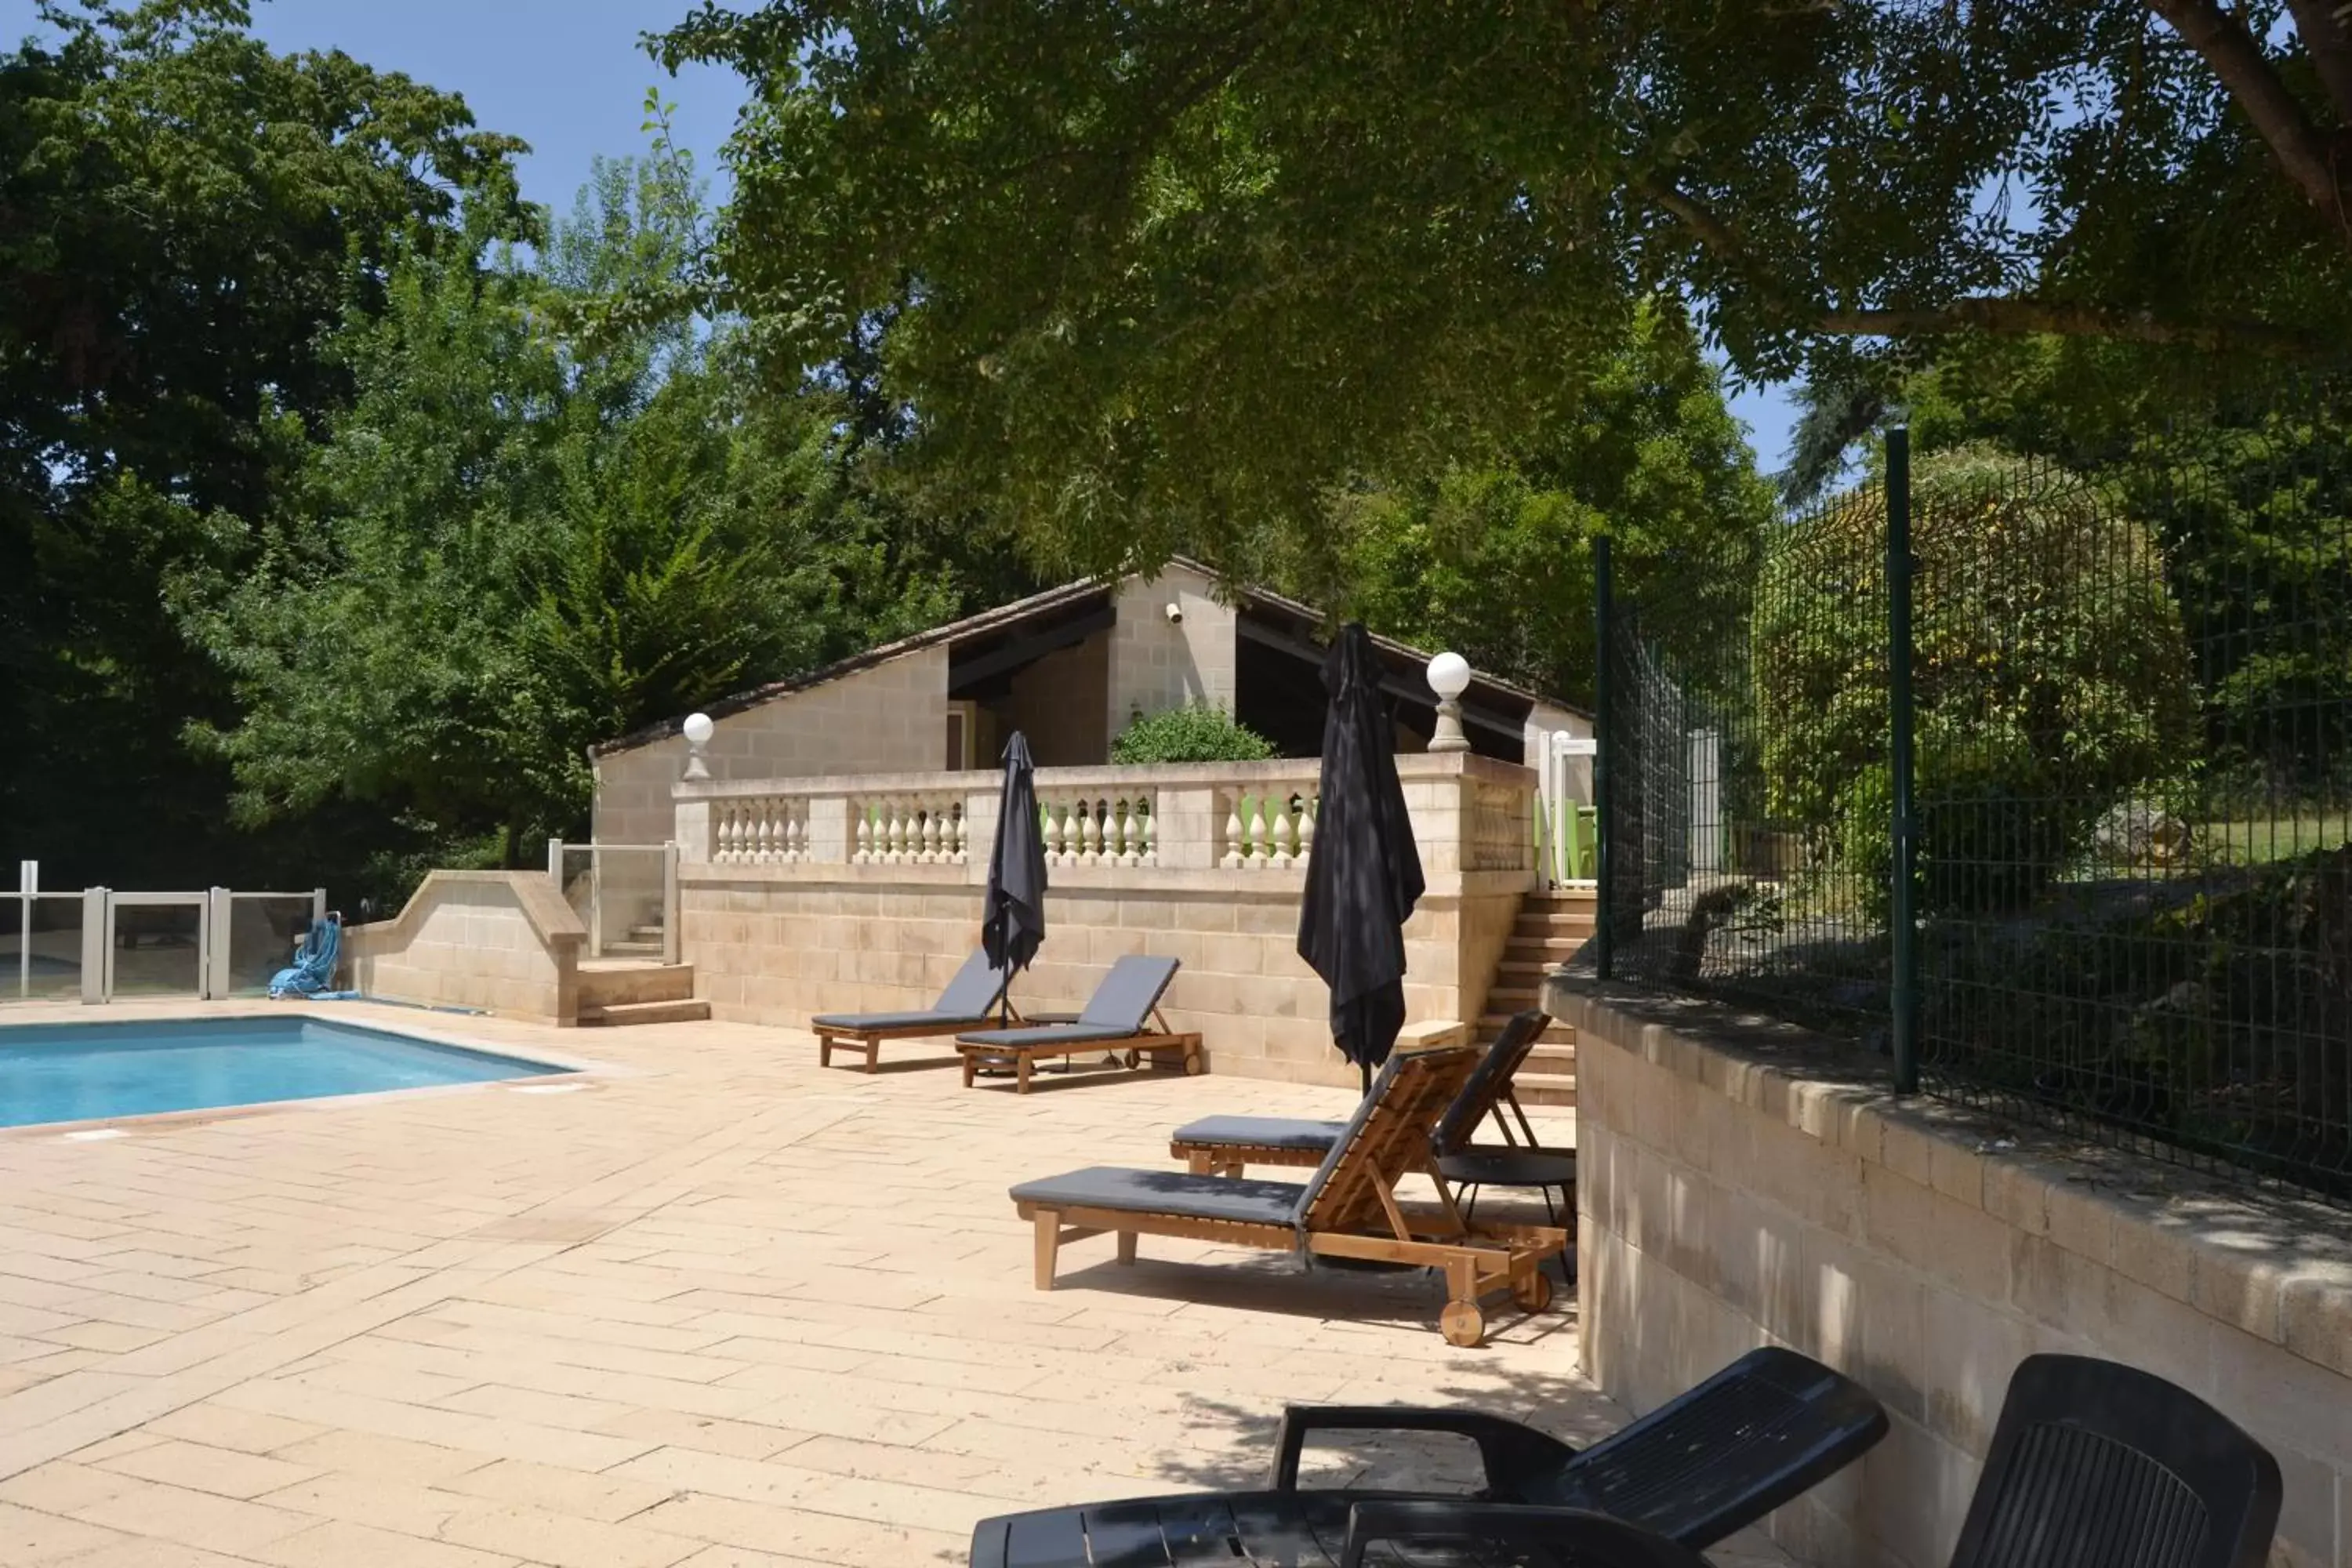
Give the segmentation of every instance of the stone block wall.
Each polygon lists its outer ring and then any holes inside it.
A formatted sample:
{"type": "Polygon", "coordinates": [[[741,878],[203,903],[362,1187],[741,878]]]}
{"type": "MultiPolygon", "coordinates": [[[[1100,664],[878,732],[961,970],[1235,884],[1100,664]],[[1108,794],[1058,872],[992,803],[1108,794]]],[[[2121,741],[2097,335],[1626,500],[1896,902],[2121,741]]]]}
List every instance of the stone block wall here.
{"type": "MultiPolygon", "coordinates": [[[[862,773],[900,773],[940,768],[945,761],[949,648],[943,644],[924,647],[719,719],[706,756],[713,779],[796,778],[862,773]]],[[[595,760],[594,841],[609,844],[659,844],[671,837],[671,792],[687,764],[687,746],[675,735],[595,760]]]]}
{"type": "Polygon", "coordinates": [[[429,1005],[464,1007],[565,1026],[576,1022],[578,959],[586,931],[547,876],[533,872],[478,872],[436,870],[427,876],[395,919],[346,929],[342,952],[342,984],[374,998],[429,1005]]]}
{"type": "Polygon", "coordinates": [[[1578,1029],[1581,1334],[1587,1371],[1611,1395],[1644,1413],[1754,1345],[1785,1343],[1856,1376],[1886,1405],[1893,1430],[1866,1458],[1773,1517],[1771,1531],[1795,1556],[1816,1564],[1938,1568],[1953,1549],[2011,1372],[2027,1354],[2053,1350],[2124,1361],[2180,1384],[2245,1427],[2277,1458],[2286,1491],[2273,1563],[2305,1568],[2352,1563],[2352,1222],[2339,1210],[2233,1194],[2175,1168],[2068,1144],[1925,1101],[1899,1101],[1851,1060],[1795,1032],[1738,1023],[1713,1007],[1596,994],[1586,982],[1555,979],[1549,1006],[1578,1029]]]}
{"type": "MultiPolygon", "coordinates": [[[[1149,794],[1159,808],[1154,864],[1063,864],[1049,871],[1048,940],[1035,964],[1015,982],[1014,1005],[1036,1011],[1075,1011],[1118,956],[1149,952],[1181,961],[1163,1009],[1176,1028],[1201,1031],[1212,1070],[1339,1085],[1353,1080],[1329,1043],[1328,991],[1294,952],[1305,869],[1265,861],[1227,868],[1219,850],[1234,790],[1280,793],[1312,784],[1294,763],[1041,771],[1036,784],[1041,802],[1149,794]]],[[[972,831],[965,864],[847,864],[832,837],[803,859],[749,864],[708,854],[712,809],[742,797],[740,786],[686,786],[677,798],[683,956],[696,966],[698,991],[718,1018],[799,1026],[814,1013],[926,1007],[977,943],[995,797],[971,774],[839,781],[844,795],[945,801],[959,792],[972,831]]],[[[1409,1021],[1453,1025],[1476,1019],[1534,871],[1526,816],[1534,780],[1524,769],[1473,756],[1424,756],[1400,764],[1429,889],[1405,930],[1409,1021]]],[[[828,796],[813,795],[805,810],[812,825],[825,818],[828,796]]]]}
{"type": "Polygon", "coordinates": [[[1156,579],[1129,578],[1120,584],[1116,599],[1117,623],[1109,633],[1107,720],[1108,738],[1122,732],[1135,715],[1200,703],[1234,710],[1238,615],[1213,596],[1212,578],[1181,565],[1170,565],[1156,579]],[[1166,610],[1173,603],[1181,613],[1181,620],[1171,622],[1166,610]]]}

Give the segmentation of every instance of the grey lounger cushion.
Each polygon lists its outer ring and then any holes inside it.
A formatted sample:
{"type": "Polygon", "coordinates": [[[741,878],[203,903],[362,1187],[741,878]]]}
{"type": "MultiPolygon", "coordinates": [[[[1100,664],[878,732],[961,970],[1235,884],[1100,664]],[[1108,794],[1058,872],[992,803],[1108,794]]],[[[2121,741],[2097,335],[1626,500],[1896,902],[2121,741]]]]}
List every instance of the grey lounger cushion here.
{"type": "Polygon", "coordinates": [[[1129,1033],[1141,1033],[1180,965],[1177,959],[1145,955],[1128,955],[1117,959],[1078,1016],[1081,1025],[1117,1026],[1129,1033]]]}
{"type": "Polygon", "coordinates": [[[987,1014],[950,1014],[933,1010],[853,1015],[826,1015],[812,1018],[812,1026],[847,1030],[886,1030],[930,1026],[943,1033],[990,1021],[987,1014]]]}
{"type": "Polygon", "coordinates": [[[970,955],[942,993],[933,1009],[866,1014],[821,1016],[812,1018],[812,1026],[844,1030],[885,1030],[934,1026],[941,1032],[990,1021],[1005,989],[1006,977],[992,966],[983,949],[970,955]]]}
{"type": "Polygon", "coordinates": [[[1112,1042],[1133,1037],[1139,1031],[1109,1026],[1082,1024],[983,1030],[960,1034],[957,1038],[959,1044],[1013,1048],[1062,1043],[1112,1042]]]}
{"type": "Polygon", "coordinates": [[[1344,1121],[1231,1115],[1216,1115],[1198,1120],[1179,1129],[1171,1140],[1177,1143],[1261,1147],[1318,1152],[1327,1152],[1348,1126],[1344,1121]]]}
{"type": "Polygon", "coordinates": [[[1048,1207],[1090,1207],[1123,1212],[1282,1226],[1293,1225],[1308,1189],[1305,1184],[1194,1175],[1184,1173],[1116,1167],[1092,1167],[1015,1185],[1010,1194],[1018,1203],[1031,1203],[1048,1207]]]}

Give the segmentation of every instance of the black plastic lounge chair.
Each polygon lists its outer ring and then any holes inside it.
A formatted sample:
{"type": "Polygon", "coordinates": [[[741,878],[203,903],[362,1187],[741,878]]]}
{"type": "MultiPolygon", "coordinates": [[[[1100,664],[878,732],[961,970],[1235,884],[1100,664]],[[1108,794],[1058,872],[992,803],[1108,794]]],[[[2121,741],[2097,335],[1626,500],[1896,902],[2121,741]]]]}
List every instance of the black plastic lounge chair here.
{"type": "Polygon", "coordinates": [[[1035,1280],[1039,1289],[1053,1289],[1058,1246],[1066,1241],[1115,1233],[1120,1262],[1132,1262],[1140,1235],[1169,1236],[1292,1251],[1307,1258],[1332,1258],[1441,1269],[1449,1289],[1440,1327],[1449,1342],[1468,1347],[1485,1337],[1480,1299],[1507,1289],[1523,1310],[1538,1312],[1550,1302],[1553,1289],[1538,1266],[1564,1247],[1565,1232],[1556,1226],[1466,1222],[1440,1183],[1434,1210],[1411,1209],[1398,1202],[1394,1189],[1402,1175],[1429,1170],[1431,1131],[1476,1065],[1478,1054],[1466,1047],[1393,1056],[1312,1179],[1302,1184],[1156,1170],[1096,1167],[1024,1184],[1012,1191],[1019,1213],[1035,1226],[1035,1280]]]}
{"type": "Polygon", "coordinates": [[[2269,1553],[2282,1502],[2281,1473],[2273,1458],[2240,1427],[2195,1395],[2158,1377],[2126,1365],[2089,1358],[2043,1353],[2022,1361],[2012,1378],[1951,1568],[2262,1568],[2269,1553]]]}
{"type": "MultiPolygon", "coordinates": [[[[1551,1020],[1538,1009],[1514,1015],[1487,1049],[1487,1055],[1433,1134],[1439,1175],[1473,1194],[1485,1184],[1534,1187],[1544,1193],[1548,1214],[1558,1223],[1563,1214],[1573,1219],[1576,1170],[1574,1151],[1542,1148],[1512,1091],[1513,1079],[1551,1020]],[[1491,1116],[1504,1138],[1501,1146],[1472,1143],[1480,1123],[1491,1116]],[[1552,1208],[1551,1188],[1561,1192],[1560,1208],[1552,1208]],[[1506,1109],[1518,1122],[1515,1131],[1506,1109]]],[[[1338,1121],[1244,1116],[1212,1116],[1189,1123],[1171,1136],[1171,1153],[1196,1173],[1240,1175],[1249,1164],[1308,1167],[1318,1163],[1346,1123],[1338,1121]]]]}
{"type": "Polygon", "coordinates": [[[932,1009],[891,1013],[818,1016],[810,1020],[820,1043],[820,1066],[828,1066],[835,1049],[863,1053],[866,1072],[875,1071],[881,1041],[949,1035],[999,1019],[1008,977],[992,966],[984,951],[974,951],[953,977],[932,1009]]]}
{"type": "Polygon", "coordinates": [[[1179,960],[1132,954],[1117,959],[1074,1022],[1012,1028],[985,1029],[958,1034],[956,1045],[963,1058],[963,1085],[971,1088],[982,1065],[1009,1062],[1015,1068],[1017,1092],[1027,1093],[1035,1060],[1108,1050],[1115,1056],[1123,1052],[1126,1066],[1132,1069],[1146,1057],[1178,1056],[1186,1073],[1202,1071],[1200,1034],[1173,1032],[1159,1013],[1159,1002],[1179,969],[1179,960]]]}
{"type": "Polygon", "coordinates": [[[1102,1502],[989,1519],[975,1529],[971,1568],[1167,1568],[1192,1563],[1281,1563],[1307,1568],[1349,1563],[1362,1535],[1378,1527],[1391,1541],[1403,1534],[1387,1522],[1405,1510],[1431,1540],[1443,1535],[1473,1548],[1443,1561],[1465,1563],[1542,1562],[1541,1550],[1573,1563],[1577,1522],[1597,1511],[1696,1551],[1717,1542],[1793,1499],[1861,1456],[1887,1430],[1885,1412],[1862,1385],[1795,1352],[1772,1347],[1752,1352],[1654,1413],[1582,1451],[1523,1424],[1475,1411],[1398,1406],[1290,1408],[1278,1431],[1269,1490],[1102,1502]],[[1413,1430],[1458,1434],[1477,1443],[1487,1476],[1481,1498],[1300,1489],[1299,1455],[1308,1433],[1326,1430],[1413,1430]],[[1555,1546],[1545,1532],[1549,1527],[1564,1532],[1555,1546]]]}

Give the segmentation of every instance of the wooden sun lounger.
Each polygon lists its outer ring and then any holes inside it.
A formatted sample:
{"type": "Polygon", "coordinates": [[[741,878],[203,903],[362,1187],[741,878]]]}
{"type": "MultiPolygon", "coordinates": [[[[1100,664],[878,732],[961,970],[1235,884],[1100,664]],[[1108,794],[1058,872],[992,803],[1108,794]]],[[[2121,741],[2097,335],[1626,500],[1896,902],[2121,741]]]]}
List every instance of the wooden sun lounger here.
{"type": "Polygon", "coordinates": [[[1129,955],[1116,961],[1081,1013],[1070,1022],[1016,1028],[970,1031],[957,1036],[957,1048],[963,1058],[963,1086],[973,1088],[982,1067],[1001,1062],[1014,1068],[1016,1093],[1029,1092],[1034,1062],[1041,1058],[1075,1057],[1099,1051],[1120,1059],[1131,1070],[1146,1059],[1175,1056],[1188,1075],[1202,1071],[1201,1035],[1171,1029],[1158,1005],[1180,964],[1176,959],[1129,955]]]}
{"type": "MultiPolygon", "coordinates": [[[[1318,1166],[1349,1124],[1341,1121],[1220,1115],[1199,1119],[1178,1129],[1171,1137],[1171,1154],[1196,1173],[1241,1175],[1249,1165],[1307,1168],[1318,1166]]],[[[1532,1009],[1515,1016],[1485,1051],[1480,1063],[1433,1132],[1433,1147],[1441,1156],[1465,1152],[1480,1122],[1492,1113],[1508,1141],[1513,1131],[1501,1113],[1505,1105],[1517,1109],[1512,1091],[1513,1078],[1550,1021],[1549,1015],[1532,1009]]],[[[1531,1129],[1525,1146],[1514,1145],[1511,1152],[1534,1152],[1531,1129]]]]}
{"type": "Polygon", "coordinates": [[[876,1071],[880,1042],[951,1035],[1020,1016],[1003,1001],[1008,979],[990,964],[984,951],[975,951],[950,981],[932,1009],[895,1013],[818,1016],[811,1019],[811,1028],[819,1040],[821,1066],[829,1066],[835,1050],[862,1054],[866,1073],[876,1071]]]}
{"type": "Polygon", "coordinates": [[[1491,1223],[1466,1219],[1440,1182],[1433,1207],[1408,1207],[1398,1201],[1395,1186],[1406,1173],[1431,1173],[1431,1132],[1475,1068],[1481,1054],[1466,1047],[1393,1057],[1311,1180],[1302,1184],[1154,1170],[1095,1167],[1013,1187],[1017,1213],[1034,1223],[1035,1284],[1050,1290],[1062,1244],[1114,1234],[1119,1261],[1133,1262],[1140,1235],[1164,1236],[1442,1269],[1449,1289],[1440,1325],[1448,1342],[1467,1347],[1481,1342],[1486,1330],[1481,1299],[1505,1289],[1527,1311],[1540,1310],[1551,1301],[1552,1285],[1538,1265],[1565,1247],[1567,1232],[1559,1226],[1491,1223]]]}

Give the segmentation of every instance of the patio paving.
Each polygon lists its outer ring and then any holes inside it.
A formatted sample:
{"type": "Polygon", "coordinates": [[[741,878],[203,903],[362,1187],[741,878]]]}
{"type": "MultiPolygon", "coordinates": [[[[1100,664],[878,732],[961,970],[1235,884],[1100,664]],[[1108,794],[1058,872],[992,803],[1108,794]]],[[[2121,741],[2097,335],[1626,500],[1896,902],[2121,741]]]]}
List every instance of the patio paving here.
{"type": "MultiPolygon", "coordinates": [[[[1260,1481],[1280,1408],[1290,1402],[1475,1403],[1587,1443],[1625,1419],[1578,1374],[1573,1311],[1499,1316],[1484,1349],[1454,1350],[1433,1329],[1440,1291],[1419,1278],[1297,1275],[1267,1254],[1146,1237],[1139,1265],[1118,1268],[1105,1240],[1066,1247],[1059,1289],[1032,1289],[1029,1233],[1004,1195],[1012,1181],[1088,1163],[1165,1165],[1168,1131],[1208,1110],[1334,1116],[1346,1109],[1335,1091],[1232,1078],[1051,1076],[1030,1096],[960,1089],[948,1054],[917,1043],[887,1047],[881,1074],[817,1069],[813,1040],[791,1031],[709,1024],[579,1032],[350,1005],[331,1015],[611,1066],[561,1085],[493,1086],[127,1127],[121,1138],[0,1133],[0,1563],[306,1568],[639,1568],[960,1563],[979,1517],[1049,1502],[1260,1481]]],[[[1398,1438],[1313,1451],[1322,1472],[1381,1484],[1465,1485],[1475,1469],[1467,1447],[1398,1438]]],[[[1788,1562],[1752,1531],[1711,1555],[1744,1568],[1788,1562]]],[[[9,1008],[0,1023],[91,1018],[82,1008],[9,1008]]]]}

